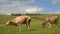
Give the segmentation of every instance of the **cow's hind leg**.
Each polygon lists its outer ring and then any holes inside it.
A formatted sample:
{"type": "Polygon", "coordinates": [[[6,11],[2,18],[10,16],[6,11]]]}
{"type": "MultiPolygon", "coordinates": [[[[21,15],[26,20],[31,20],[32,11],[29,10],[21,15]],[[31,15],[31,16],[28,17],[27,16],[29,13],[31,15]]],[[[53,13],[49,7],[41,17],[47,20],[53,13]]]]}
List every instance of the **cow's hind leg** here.
{"type": "Polygon", "coordinates": [[[55,25],[57,29],[58,24],[57,21],[55,24],[55,25]]]}
{"type": "Polygon", "coordinates": [[[29,30],[30,28],[30,24],[27,23],[26,26],[27,28],[25,29],[29,30]]]}
{"type": "Polygon", "coordinates": [[[30,28],[30,24],[31,20],[29,19],[26,24],[27,28],[28,31],[30,28]]]}

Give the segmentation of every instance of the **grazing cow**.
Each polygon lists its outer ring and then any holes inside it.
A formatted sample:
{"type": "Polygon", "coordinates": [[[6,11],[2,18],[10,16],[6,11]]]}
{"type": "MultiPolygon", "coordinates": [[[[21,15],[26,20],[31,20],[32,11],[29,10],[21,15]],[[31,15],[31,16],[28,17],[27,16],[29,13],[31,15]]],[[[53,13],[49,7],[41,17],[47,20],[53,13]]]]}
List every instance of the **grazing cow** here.
{"type": "Polygon", "coordinates": [[[50,26],[47,28],[51,28],[51,24],[56,24],[57,26],[58,21],[58,17],[57,16],[53,16],[51,17],[46,17],[43,22],[42,25],[42,27],[46,27],[44,26],[46,25],[50,26]]]}
{"type": "Polygon", "coordinates": [[[27,28],[27,30],[29,30],[31,19],[31,17],[29,16],[17,16],[17,17],[9,21],[7,21],[6,25],[13,25],[18,26],[18,24],[21,32],[21,26],[22,24],[26,24],[27,28]]]}

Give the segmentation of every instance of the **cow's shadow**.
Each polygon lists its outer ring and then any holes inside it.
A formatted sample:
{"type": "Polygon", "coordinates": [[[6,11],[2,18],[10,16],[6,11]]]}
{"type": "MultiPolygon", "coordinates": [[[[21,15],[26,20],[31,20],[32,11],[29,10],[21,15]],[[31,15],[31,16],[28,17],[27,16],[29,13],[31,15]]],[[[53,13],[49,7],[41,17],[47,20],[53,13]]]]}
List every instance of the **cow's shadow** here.
{"type": "Polygon", "coordinates": [[[31,29],[28,31],[36,31],[36,29],[31,29]]]}

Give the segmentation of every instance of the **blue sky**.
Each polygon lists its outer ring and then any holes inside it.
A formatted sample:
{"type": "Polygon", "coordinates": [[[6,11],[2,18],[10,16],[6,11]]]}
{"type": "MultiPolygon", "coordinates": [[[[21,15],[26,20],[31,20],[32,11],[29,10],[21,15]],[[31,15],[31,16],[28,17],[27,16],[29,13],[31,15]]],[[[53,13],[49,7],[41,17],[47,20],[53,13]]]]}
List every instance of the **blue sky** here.
{"type": "Polygon", "coordinates": [[[25,13],[23,14],[28,13],[37,13],[50,14],[54,13],[59,14],[60,14],[60,0],[0,0],[0,14],[5,14],[16,13],[20,13],[22,14],[25,13]]]}

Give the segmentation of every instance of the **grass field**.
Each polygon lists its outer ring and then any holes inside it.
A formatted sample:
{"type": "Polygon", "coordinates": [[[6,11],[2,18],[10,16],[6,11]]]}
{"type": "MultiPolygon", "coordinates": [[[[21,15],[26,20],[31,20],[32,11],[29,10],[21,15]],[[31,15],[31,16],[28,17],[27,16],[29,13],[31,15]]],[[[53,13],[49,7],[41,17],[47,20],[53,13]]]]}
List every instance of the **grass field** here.
{"type": "Polygon", "coordinates": [[[46,16],[52,16],[54,15],[49,15],[45,14],[47,15],[41,14],[43,15],[29,15],[33,18],[32,19],[30,27],[30,30],[28,31],[26,31],[26,26],[24,25],[22,25],[22,31],[20,33],[18,26],[12,26],[14,25],[9,26],[5,26],[5,23],[9,20],[14,18],[16,16],[10,16],[4,15],[0,15],[0,34],[60,34],[60,15],[59,17],[60,14],[54,14],[57,15],[59,18],[58,24],[59,23],[56,28],[56,25],[52,25],[52,28],[48,28],[47,26],[44,28],[43,29],[41,24],[43,20],[46,16]]]}

